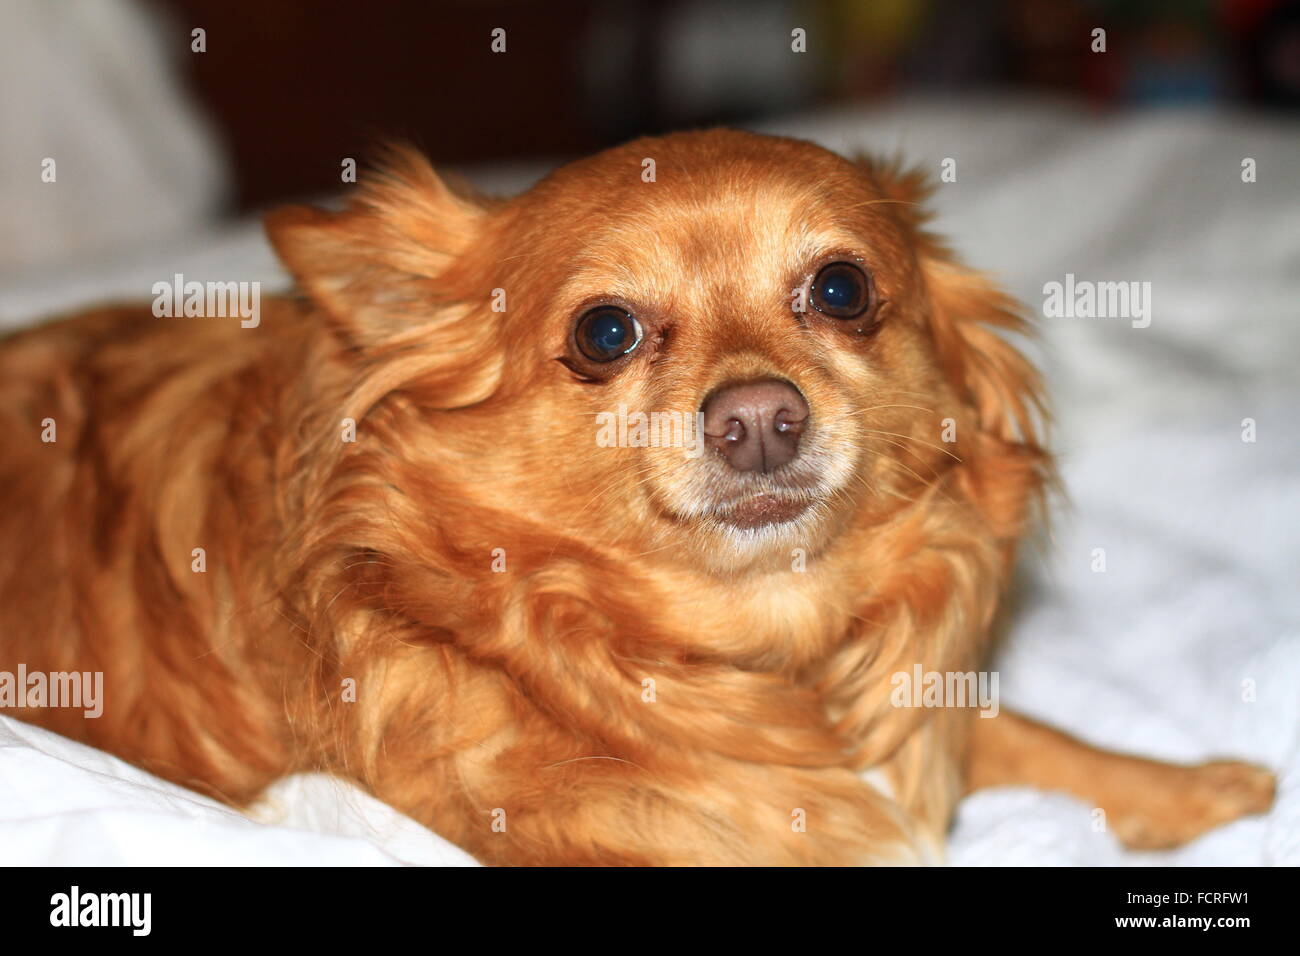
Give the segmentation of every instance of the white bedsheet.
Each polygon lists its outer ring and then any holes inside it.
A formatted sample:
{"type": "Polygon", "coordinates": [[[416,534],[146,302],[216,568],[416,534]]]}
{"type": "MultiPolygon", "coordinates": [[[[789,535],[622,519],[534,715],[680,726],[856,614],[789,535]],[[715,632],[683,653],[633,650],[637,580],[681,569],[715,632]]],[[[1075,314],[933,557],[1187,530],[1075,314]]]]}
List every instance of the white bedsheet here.
{"type": "MultiPolygon", "coordinates": [[[[1065,795],[1006,789],[977,793],[961,805],[948,852],[954,864],[1300,864],[1300,604],[1297,600],[1300,509],[1300,138],[1295,123],[1167,112],[1107,121],[1045,105],[993,101],[953,105],[914,103],[882,111],[824,114],[765,127],[817,139],[835,149],[897,150],[937,171],[940,159],[957,159],[958,181],[939,187],[936,225],[971,262],[994,272],[1035,310],[1041,308],[1044,283],[1065,279],[1152,282],[1153,322],[1137,330],[1126,319],[1044,319],[1038,355],[1047,372],[1058,421],[1054,439],[1072,502],[1057,509],[1052,539],[1025,556],[1023,605],[998,663],[1003,701],[1100,744],[1173,760],[1249,757],[1279,772],[1279,798],[1271,814],[1226,826],[1175,852],[1125,853],[1107,832],[1094,832],[1089,807],[1065,795]],[[1241,182],[1242,158],[1257,160],[1258,182],[1241,182]],[[1256,420],[1257,442],[1241,441],[1244,418],[1256,420]],[[1090,570],[1096,548],[1105,549],[1106,573],[1090,570]]],[[[294,778],[274,788],[254,821],[70,741],[0,717],[0,863],[472,863],[425,829],[351,788],[321,777],[294,778]]],[[[151,282],[183,271],[188,279],[284,280],[255,225],[68,271],[50,270],[0,285],[0,326],[108,296],[148,299],[151,282]]]]}

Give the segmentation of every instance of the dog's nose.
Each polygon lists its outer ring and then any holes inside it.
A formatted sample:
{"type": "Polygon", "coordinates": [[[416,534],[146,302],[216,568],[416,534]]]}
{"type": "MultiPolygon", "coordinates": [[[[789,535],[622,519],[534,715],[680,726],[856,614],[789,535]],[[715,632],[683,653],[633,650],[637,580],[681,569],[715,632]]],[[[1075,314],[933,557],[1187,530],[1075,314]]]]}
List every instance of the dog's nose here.
{"type": "Polygon", "coordinates": [[[800,437],[809,415],[808,405],[798,390],[790,382],[774,379],[725,386],[708,395],[702,407],[706,440],[726,458],[732,467],[740,471],[769,472],[794,459],[798,452],[800,437]]]}

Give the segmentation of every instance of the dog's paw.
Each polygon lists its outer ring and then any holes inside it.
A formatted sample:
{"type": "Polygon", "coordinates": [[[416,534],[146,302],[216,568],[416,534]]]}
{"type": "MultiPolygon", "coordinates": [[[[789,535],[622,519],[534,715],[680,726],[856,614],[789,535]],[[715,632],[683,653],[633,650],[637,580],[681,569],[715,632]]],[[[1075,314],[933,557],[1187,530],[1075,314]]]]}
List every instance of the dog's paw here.
{"type": "Polygon", "coordinates": [[[1197,776],[1198,786],[1204,789],[1209,799],[1220,805],[1224,814],[1222,822],[1241,816],[1265,812],[1272,806],[1276,788],[1276,781],[1272,772],[1260,767],[1236,761],[1216,761],[1191,768],[1197,776]]]}
{"type": "Polygon", "coordinates": [[[1169,774],[1142,794],[1121,812],[1112,815],[1112,828],[1122,843],[1133,849],[1164,849],[1181,845],[1216,827],[1244,816],[1266,812],[1272,805],[1276,784],[1274,775],[1263,768],[1237,761],[1215,761],[1191,767],[1168,767],[1169,774]]]}

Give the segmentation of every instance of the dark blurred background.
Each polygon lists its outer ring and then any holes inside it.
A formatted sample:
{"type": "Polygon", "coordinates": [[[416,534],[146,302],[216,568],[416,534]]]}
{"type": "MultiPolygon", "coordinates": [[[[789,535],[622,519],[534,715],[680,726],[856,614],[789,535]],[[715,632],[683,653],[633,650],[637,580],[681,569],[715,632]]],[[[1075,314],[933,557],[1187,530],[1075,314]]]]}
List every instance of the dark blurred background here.
{"type": "Polygon", "coordinates": [[[1140,105],[1228,103],[1295,112],[1300,105],[1300,3],[1283,0],[607,0],[424,0],[231,3],[227,0],[143,0],[163,22],[185,83],[207,112],[233,171],[231,198],[238,212],[338,187],[340,157],[364,157],[378,139],[401,135],[421,145],[438,164],[459,165],[574,156],[630,137],[685,126],[737,122],[814,106],[876,100],[908,92],[966,94],[983,88],[1050,92],[1084,100],[1101,110],[1140,105]],[[196,25],[206,30],[206,53],[189,55],[190,32],[196,25]],[[791,29],[807,31],[807,54],[792,54],[791,29]],[[491,30],[506,30],[506,54],[491,52],[491,30]],[[1093,29],[1106,30],[1106,55],[1091,53],[1093,29]]]}
{"type": "MultiPolygon", "coordinates": [[[[823,137],[832,149],[860,148],[866,114],[895,108],[943,127],[942,146],[911,130],[908,155],[928,161],[1003,135],[1000,124],[1039,111],[1041,130],[1073,131],[1075,155],[1086,153],[1088,120],[1108,129],[1140,115],[1143,129],[1157,129],[1162,115],[1264,123],[1288,136],[1300,115],[1300,0],[503,0],[0,0],[0,324],[125,283],[123,261],[149,247],[167,256],[210,251],[212,236],[256,222],[252,214],[284,201],[327,201],[346,189],[342,163],[351,158],[364,168],[384,139],[413,140],[441,169],[463,173],[491,193],[522,189],[553,165],[639,135],[719,123],[823,137]],[[85,288],[74,295],[64,269],[77,269],[85,288]],[[496,30],[504,30],[505,53],[492,50],[496,30]],[[1093,52],[1097,30],[1105,31],[1105,53],[1093,52]]],[[[1174,137],[1159,141],[1161,150],[1176,150],[1174,137]]]]}

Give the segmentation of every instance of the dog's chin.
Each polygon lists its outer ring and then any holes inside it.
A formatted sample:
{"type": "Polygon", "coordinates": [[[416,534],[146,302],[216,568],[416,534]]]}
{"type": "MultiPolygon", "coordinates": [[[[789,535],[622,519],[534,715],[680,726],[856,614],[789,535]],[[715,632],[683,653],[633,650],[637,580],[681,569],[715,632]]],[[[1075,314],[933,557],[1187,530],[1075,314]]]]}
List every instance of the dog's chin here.
{"type": "Polygon", "coordinates": [[[825,546],[834,529],[829,501],[815,494],[766,491],[716,505],[695,518],[694,525],[705,533],[702,542],[708,542],[706,561],[726,569],[738,570],[769,559],[783,563],[789,560],[791,549],[797,548],[814,555],[825,546]]]}
{"type": "Polygon", "coordinates": [[[844,493],[845,475],[852,474],[847,463],[832,462],[813,474],[786,473],[738,479],[729,475],[707,474],[696,480],[670,482],[658,487],[650,485],[650,502],[674,537],[687,548],[697,562],[720,571],[737,571],[771,563],[788,564],[793,549],[808,558],[822,552],[844,527],[853,503],[844,493]]]}
{"type": "Polygon", "coordinates": [[[744,531],[760,531],[766,528],[792,523],[808,512],[814,503],[812,499],[769,493],[759,493],[718,509],[709,516],[720,524],[744,531]]]}
{"type": "Polygon", "coordinates": [[[699,540],[703,548],[702,558],[706,564],[721,572],[732,573],[762,568],[777,570],[788,568],[796,549],[805,559],[821,553],[834,535],[835,522],[828,502],[818,497],[800,497],[762,493],[718,508],[698,518],[699,526],[705,533],[699,540]]]}

